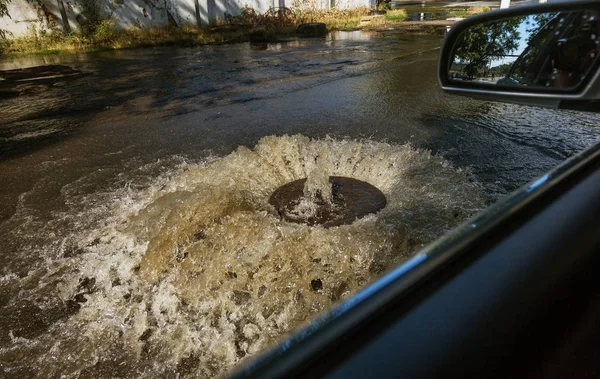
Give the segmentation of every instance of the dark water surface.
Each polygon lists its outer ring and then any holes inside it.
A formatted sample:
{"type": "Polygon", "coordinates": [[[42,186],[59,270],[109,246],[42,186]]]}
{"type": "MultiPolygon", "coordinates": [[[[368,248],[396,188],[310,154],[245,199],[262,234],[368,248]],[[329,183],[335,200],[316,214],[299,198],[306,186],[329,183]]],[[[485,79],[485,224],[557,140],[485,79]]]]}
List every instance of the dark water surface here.
{"type": "MultiPolygon", "coordinates": [[[[222,261],[223,280],[197,273],[192,266],[210,265],[201,259],[201,244],[217,246],[225,257],[229,240],[246,241],[236,254],[238,265],[244,251],[260,253],[269,249],[242,230],[249,228],[269,241],[273,233],[309,233],[319,252],[329,232],[325,229],[287,229],[268,217],[245,213],[263,188],[235,203],[236,212],[223,213],[231,204],[205,216],[218,223],[210,225],[195,216],[214,205],[229,201],[225,188],[248,173],[250,194],[263,181],[271,183],[262,160],[242,152],[219,161],[240,146],[252,148],[265,136],[300,135],[328,142],[318,146],[303,140],[297,144],[321,159],[328,149],[339,151],[334,170],[353,160],[352,172],[359,176],[358,167],[368,167],[370,182],[386,192],[390,209],[382,217],[362,220],[365,247],[377,240],[367,226],[395,225],[402,212],[405,239],[383,238],[373,254],[402,246],[409,253],[487,204],[514,190],[598,140],[600,129],[598,115],[478,101],[446,95],[439,90],[435,74],[440,36],[389,33],[335,33],[324,39],[311,39],[259,46],[244,44],[190,48],[171,48],[17,58],[0,62],[0,70],[47,64],[67,65],[89,74],[51,81],[22,83],[0,93],[0,372],[0,376],[161,377],[173,374],[210,377],[263,348],[283,334],[372,279],[369,275],[352,283],[336,279],[327,301],[318,298],[328,291],[327,275],[346,275],[327,271],[327,257],[308,257],[295,263],[311,272],[325,270],[307,282],[306,289],[275,291],[258,282],[262,271],[243,274],[228,261],[222,261]],[[191,284],[208,287],[246,278],[245,286],[233,284],[222,303],[193,303],[204,294],[193,292],[191,284]],[[432,200],[428,204],[394,199],[395,187],[384,180],[394,175],[392,157],[407,175],[404,192],[432,200]],[[457,168],[436,182],[435,170],[419,160],[429,153],[401,147],[407,143],[445,157],[434,164],[457,168]],[[452,217],[439,216],[440,228],[429,233],[428,206],[452,217]],[[167,230],[185,230],[181,220],[195,219],[200,227],[173,237],[167,230]],[[294,314],[281,300],[287,292],[306,314],[294,314]],[[469,183],[476,183],[482,201],[471,203],[459,194],[474,190],[469,183]],[[251,321],[244,315],[255,311],[254,299],[262,298],[260,320],[251,321]],[[174,245],[173,264],[161,249],[170,240],[174,245]],[[369,154],[344,153],[345,143],[369,154]],[[211,233],[226,235],[223,241],[211,241],[211,233]],[[147,246],[159,258],[143,258],[147,246]],[[205,310],[212,307],[223,310],[218,316],[205,310]],[[186,209],[195,207],[202,210],[186,216],[186,209]],[[216,347],[205,341],[230,341],[216,347]],[[203,356],[202,350],[215,350],[215,356],[203,356]],[[195,243],[181,237],[186,233],[195,236],[195,243]],[[364,142],[350,145],[350,138],[364,142]],[[176,281],[185,275],[187,283],[176,281]]],[[[287,139],[262,140],[261,156],[274,156],[281,148],[282,165],[293,171],[287,139]]],[[[379,273],[401,256],[371,262],[365,272],[379,273]]],[[[336,242],[327,243],[330,250],[342,245],[344,228],[333,228],[336,242]]],[[[274,252],[266,261],[283,270],[274,252]]],[[[360,272],[350,262],[346,272],[360,272]]]]}

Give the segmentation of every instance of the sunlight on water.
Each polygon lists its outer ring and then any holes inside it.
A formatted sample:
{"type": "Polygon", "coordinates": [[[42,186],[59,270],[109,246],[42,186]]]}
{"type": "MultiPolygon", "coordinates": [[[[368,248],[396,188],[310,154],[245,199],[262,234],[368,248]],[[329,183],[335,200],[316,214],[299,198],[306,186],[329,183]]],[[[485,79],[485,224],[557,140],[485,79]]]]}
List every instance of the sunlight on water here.
{"type": "Polygon", "coordinates": [[[253,149],[240,147],[228,156],[199,163],[182,163],[174,174],[156,179],[149,188],[121,197],[112,205],[102,226],[72,237],[78,255],[55,262],[65,273],[59,291],[63,300],[78,299],[81,307],[74,315],[19,353],[26,354],[43,346],[52,346],[37,362],[41,376],[85,373],[96,378],[125,370],[126,376],[159,377],[174,372],[212,377],[232,367],[245,357],[255,354],[378,277],[386,270],[405,260],[411,253],[464,220],[484,206],[480,188],[467,171],[453,167],[449,162],[424,150],[366,140],[311,139],[297,135],[263,137],[253,149]],[[386,207],[349,225],[327,228],[283,221],[269,202],[270,195],[281,185],[309,176],[317,187],[325,182],[328,175],[355,178],[377,187],[388,198],[386,207]]]}

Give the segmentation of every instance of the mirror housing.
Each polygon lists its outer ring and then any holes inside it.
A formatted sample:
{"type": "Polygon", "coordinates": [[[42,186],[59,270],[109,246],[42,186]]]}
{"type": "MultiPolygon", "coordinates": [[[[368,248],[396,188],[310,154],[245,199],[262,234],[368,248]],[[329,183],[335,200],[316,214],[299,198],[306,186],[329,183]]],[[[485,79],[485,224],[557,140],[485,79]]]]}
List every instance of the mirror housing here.
{"type": "Polygon", "coordinates": [[[529,5],[493,11],[470,17],[454,25],[447,34],[439,55],[438,76],[442,89],[447,92],[485,100],[507,102],[546,107],[600,112],[600,0],[582,0],[529,5]]]}

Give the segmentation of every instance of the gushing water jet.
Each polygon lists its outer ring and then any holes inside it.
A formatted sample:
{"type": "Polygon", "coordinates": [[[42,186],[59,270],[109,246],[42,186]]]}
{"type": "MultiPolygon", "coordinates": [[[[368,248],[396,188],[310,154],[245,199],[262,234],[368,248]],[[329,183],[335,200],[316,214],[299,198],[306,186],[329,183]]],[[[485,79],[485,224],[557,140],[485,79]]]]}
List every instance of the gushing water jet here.
{"type": "Polygon", "coordinates": [[[347,177],[337,176],[326,177],[326,186],[319,186],[314,184],[314,180],[310,177],[293,181],[276,189],[269,199],[269,203],[274,206],[281,218],[289,222],[298,223],[304,223],[310,226],[321,225],[326,228],[348,224],[369,214],[376,213],[386,206],[386,197],[379,189],[366,182],[347,177]]]}

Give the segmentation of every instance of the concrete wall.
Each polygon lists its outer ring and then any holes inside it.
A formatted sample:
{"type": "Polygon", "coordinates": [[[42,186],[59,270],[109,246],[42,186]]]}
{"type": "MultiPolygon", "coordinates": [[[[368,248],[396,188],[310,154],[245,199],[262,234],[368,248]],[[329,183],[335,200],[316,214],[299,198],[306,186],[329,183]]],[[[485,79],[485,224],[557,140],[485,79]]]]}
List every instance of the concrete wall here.
{"type": "MultiPolygon", "coordinates": [[[[37,32],[53,29],[66,31],[79,29],[86,22],[84,8],[87,4],[91,4],[105,17],[112,17],[120,28],[137,27],[159,27],[174,24],[178,25],[189,24],[205,26],[224,16],[225,11],[234,16],[240,14],[240,10],[246,5],[262,14],[272,7],[292,7],[292,0],[13,0],[8,6],[10,17],[0,17],[0,29],[7,30],[12,33],[13,38],[31,34],[33,30],[37,32]]],[[[372,0],[334,0],[337,8],[348,8],[362,6],[370,6],[372,0]]],[[[332,0],[317,0],[318,7],[329,8],[332,0]]]]}
{"type": "Polygon", "coordinates": [[[5,16],[0,18],[0,29],[9,31],[15,36],[20,36],[30,33],[30,29],[43,30],[48,28],[47,19],[43,10],[26,2],[25,0],[13,1],[7,5],[10,17],[5,16]]]}

